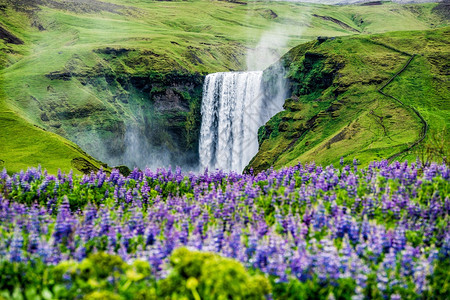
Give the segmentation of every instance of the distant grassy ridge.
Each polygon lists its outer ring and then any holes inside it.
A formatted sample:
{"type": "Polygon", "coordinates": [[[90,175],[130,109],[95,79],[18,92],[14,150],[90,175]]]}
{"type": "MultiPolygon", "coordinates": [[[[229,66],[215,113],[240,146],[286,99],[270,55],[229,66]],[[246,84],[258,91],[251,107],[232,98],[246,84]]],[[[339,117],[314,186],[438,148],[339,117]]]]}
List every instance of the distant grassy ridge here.
{"type": "MultiPolygon", "coordinates": [[[[247,5],[222,1],[195,0],[191,1],[174,1],[114,0],[69,2],[61,1],[0,0],[0,26],[25,43],[13,44],[0,39],[0,109],[15,114],[19,123],[34,131],[34,125],[44,128],[42,135],[52,137],[50,131],[75,142],[96,158],[101,158],[104,151],[120,151],[124,141],[124,133],[129,125],[140,126],[142,131],[159,132],[152,138],[176,155],[187,152],[195,153],[200,116],[199,105],[199,76],[213,72],[246,69],[246,53],[257,45],[264,34],[271,33],[288,41],[283,49],[272,49],[281,53],[288,52],[289,48],[320,36],[340,36],[409,29],[424,30],[445,25],[446,21],[432,11],[436,4],[401,5],[389,3],[376,6],[331,6],[286,2],[248,1],[247,5]],[[165,105],[170,96],[175,104],[165,105]]],[[[4,143],[1,159],[8,170],[18,171],[25,166],[37,164],[29,158],[37,153],[34,142],[22,139],[27,129],[16,130],[14,125],[5,126],[1,128],[8,128],[8,143],[4,143]],[[20,145],[30,155],[17,158],[11,145],[20,145]]],[[[43,151],[39,160],[44,167],[60,165],[66,171],[72,163],[54,159],[50,151],[43,151]]]]}
{"type": "Polygon", "coordinates": [[[419,116],[423,116],[431,133],[446,132],[442,138],[448,143],[450,139],[447,129],[450,121],[450,103],[448,77],[450,50],[448,44],[450,32],[450,27],[426,31],[396,32],[366,36],[343,37],[321,43],[313,42],[296,47],[284,57],[284,63],[288,67],[292,88],[292,97],[285,102],[286,110],[278,114],[260,129],[260,151],[249,165],[259,171],[272,165],[276,168],[301,162],[315,161],[321,164],[338,163],[341,156],[348,160],[357,158],[363,165],[372,159],[384,159],[402,152],[396,159],[416,159],[418,153],[413,151],[404,151],[423,136],[423,123],[419,116]],[[401,70],[410,57],[409,53],[417,54],[404,71],[389,82],[393,75],[401,70]],[[384,96],[376,91],[384,86],[383,92],[396,98],[400,101],[384,96]]]}

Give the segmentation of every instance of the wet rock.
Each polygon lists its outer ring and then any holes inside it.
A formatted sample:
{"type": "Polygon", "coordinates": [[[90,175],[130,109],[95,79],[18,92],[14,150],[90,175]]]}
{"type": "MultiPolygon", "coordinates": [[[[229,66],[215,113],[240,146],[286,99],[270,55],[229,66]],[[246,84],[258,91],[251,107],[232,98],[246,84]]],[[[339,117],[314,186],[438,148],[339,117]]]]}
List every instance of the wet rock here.
{"type": "Polygon", "coordinates": [[[130,167],[129,169],[128,167],[124,165],[121,165],[119,166],[114,167],[114,169],[118,169],[121,175],[125,176],[126,177],[130,175],[131,173],[130,167]]]}
{"type": "Polygon", "coordinates": [[[185,112],[189,112],[189,103],[183,99],[182,95],[178,92],[173,89],[167,89],[163,93],[159,93],[153,97],[155,104],[155,109],[160,112],[175,111],[185,112]]]}
{"type": "Polygon", "coordinates": [[[54,72],[49,72],[51,73],[44,75],[48,78],[52,80],[59,80],[68,81],[72,79],[72,73],[67,71],[56,71],[54,72]]]}
{"type": "Polygon", "coordinates": [[[42,112],[40,117],[42,121],[47,122],[49,121],[49,119],[46,113],[44,112],[42,112]]]}

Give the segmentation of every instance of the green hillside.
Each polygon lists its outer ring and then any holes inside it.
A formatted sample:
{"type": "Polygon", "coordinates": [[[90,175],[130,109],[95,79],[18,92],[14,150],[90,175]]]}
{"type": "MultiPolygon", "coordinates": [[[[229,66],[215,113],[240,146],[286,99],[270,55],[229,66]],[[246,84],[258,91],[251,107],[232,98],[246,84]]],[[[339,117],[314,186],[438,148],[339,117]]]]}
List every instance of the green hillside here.
{"type": "MultiPolygon", "coordinates": [[[[264,35],[271,34],[285,41],[281,47],[273,50],[282,54],[295,45],[313,40],[318,36],[353,36],[402,30],[425,30],[443,26],[448,23],[435,11],[436,4],[401,5],[390,3],[371,6],[330,6],[273,1],[260,1],[238,2],[195,0],[190,1],[98,0],[93,1],[35,0],[0,0],[0,89],[0,111],[8,115],[0,119],[2,149],[0,158],[4,166],[11,172],[39,163],[48,169],[60,166],[64,171],[74,166],[72,160],[77,157],[89,160],[96,168],[99,164],[66,140],[70,140],[94,157],[111,164],[134,163],[121,160],[131,137],[137,136],[151,143],[152,147],[169,153],[173,165],[196,162],[200,121],[201,91],[204,75],[211,72],[246,69],[246,54],[256,47],[264,35]],[[52,151],[44,151],[50,147],[58,148],[59,157],[52,151]],[[20,145],[24,155],[19,156],[15,145],[20,145]]],[[[379,55],[397,58],[381,67],[380,79],[386,78],[408,58],[383,46],[376,46],[382,51],[379,55]]],[[[286,153],[276,159],[277,166],[289,162],[297,158],[286,153]]],[[[409,118],[414,123],[414,117],[400,107],[395,112],[395,116],[409,118]]],[[[410,140],[408,133],[400,133],[394,147],[410,140]]],[[[315,114],[327,105],[323,102],[313,106],[308,114],[315,114]]],[[[370,81],[375,72],[360,71],[370,81]]],[[[361,44],[361,51],[374,51],[371,47],[361,44]]],[[[336,41],[353,41],[359,38],[336,39],[336,41]]],[[[349,44],[348,53],[359,50],[349,44]]],[[[327,51],[327,41],[319,48],[327,51]]],[[[417,128],[409,128],[411,134],[416,132],[417,128]]],[[[379,109],[388,109],[383,102],[379,109]]],[[[148,146],[145,141],[138,145],[148,146]]],[[[352,101],[359,101],[355,95],[352,101]]]]}
{"type": "Polygon", "coordinates": [[[0,162],[0,168],[13,166],[15,170],[24,170],[31,166],[43,165],[51,174],[56,174],[59,169],[67,171],[72,169],[77,173],[87,173],[93,170],[97,170],[104,165],[87,154],[75,144],[55,134],[33,126],[12,111],[0,111],[0,120],[2,128],[0,132],[1,148],[2,152],[0,162]]]}
{"type": "Polygon", "coordinates": [[[375,159],[394,158],[402,160],[428,156],[426,152],[433,149],[432,158],[438,160],[449,154],[450,135],[448,129],[450,117],[450,104],[448,75],[450,56],[450,27],[437,30],[402,32],[364,36],[345,37],[312,42],[298,46],[289,52],[282,60],[288,68],[292,89],[292,97],[285,102],[285,110],[274,117],[259,131],[260,151],[249,165],[259,171],[272,165],[276,168],[301,162],[315,161],[320,164],[339,163],[340,156],[351,162],[355,157],[363,164],[375,159]],[[383,90],[384,95],[378,91],[385,83],[389,83],[383,90]],[[410,148],[423,138],[423,142],[418,147],[410,148]],[[396,74],[395,80],[388,81],[396,74]]]}

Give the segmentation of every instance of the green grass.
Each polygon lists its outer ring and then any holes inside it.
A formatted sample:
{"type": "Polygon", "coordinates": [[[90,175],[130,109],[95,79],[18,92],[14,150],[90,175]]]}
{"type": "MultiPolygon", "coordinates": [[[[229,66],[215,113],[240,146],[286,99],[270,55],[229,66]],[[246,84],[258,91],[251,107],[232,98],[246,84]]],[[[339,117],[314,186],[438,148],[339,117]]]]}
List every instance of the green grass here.
{"type": "MultiPolygon", "coordinates": [[[[398,32],[360,37],[344,37],[322,43],[311,43],[294,48],[285,58],[285,62],[291,70],[289,76],[293,82],[293,97],[285,103],[286,110],[271,119],[259,133],[264,136],[259,152],[249,165],[259,171],[272,165],[277,168],[302,162],[315,161],[322,164],[337,163],[342,155],[348,160],[356,158],[363,164],[375,159],[385,159],[405,149],[419,139],[422,126],[420,120],[408,106],[415,107],[429,124],[429,134],[423,143],[427,143],[435,133],[445,132],[441,137],[447,145],[450,140],[448,132],[450,99],[448,93],[449,87],[446,77],[450,55],[448,44],[450,28],[427,31],[398,32]],[[418,54],[406,70],[384,89],[384,92],[400,99],[405,105],[380,94],[376,91],[403,66],[410,57],[407,53],[418,54]],[[322,79],[327,72],[337,67],[339,68],[332,82],[318,91],[311,90],[308,84],[322,79]],[[312,59],[314,65],[308,64],[308,53],[316,53],[322,55],[312,59]]],[[[415,160],[418,154],[415,148],[398,158],[415,160]]]]}
{"type": "MultiPolygon", "coordinates": [[[[287,41],[285,46],[275,50],[282,54],[294,46],[321,36],[343,36],[356,34],[336,24],[313,16],[313,14],[335,18],[364,34],[400,30],[422,30],[446,25],[431,10],[437,4],[401,5],[389,3],[378,6],[331,6],[283,2],[249,1],[247,6],[228,2],[200,0],[167,2],[136,0],[103,0],[124,6],[113,12],[104,11],[94,6],[72,5],[60,10],[49,4],[33,8],[34,14],[25,14],[9,7],[0,14],[0,24],[24,41],[24,45],[6,44],[0,40],[0,110],[11,111],[19,118],[17,124],[37,125],[47,130],[42,133],[52,139],[52,132],[76,142],[95,156],[99,155],[96,147],[91,145],[93,140],[107,140],[119,134],[127,124],[142,123],[144,119],[155,119],[164,124],[172,122],[166,115],[156,115],[152,102],[154,97],[134,88],[128,88],[119,81],[137,77],[151,78],[155,74],[174,72],[189,74],[246,69],[246,52],[257,45],[263,35],[270,32],[287,41]],[[69,72],[74,74],[70,81],[51,79],[45,76],[53,72],[69,72]],[[123,54],[106,54],[100,50],[107,48],[130,50],[123,54]],[[80,111],[84,111],[88,114],[64,119],[61,115],[75,114],[80,111]],[[278,17],[273,20],[267,10],[272,10],[278,17]],[[127,101],[116,100],[118,95],[125,97],[127,101]],[[112,83],[106,80],[109,75],[114,79],[112,83]]],[[[185,151],[179,144],[191,144],[196,142],[199,113],[198,104],[198,90],[190,93],[190,113],[181,112],[180,116],[194,116],[197,120],[193,128],[181,133],[188,136],[182,142],[175,140],[166,132],[161,133],[163,142],[173,148],[185,151]]],[[[36,148],[27,147],[24,139],[23,147],[29,150],[29,154],[16,161],[12,146],[4,147],[3,155],[9,170],[16,171],[25,166],[36,164],[36,160],[29,159],[36,153],[36,148]]],[[[10,145],[18,144],[24,134],[9,124],[7,135],[18,140],[10,140],[10,145]]],[[[40,155],[43,167],[57,165],[53,162],[52,153],[40,155]]],[[[352,49],[353,45],[348,45],[348,51],[366,51],[364,47],[352,49]]],[[[176,87],[185,93],[191,88],[176,87]]],[[[70,164],[66,162],[60,166],[66,170],[70,164]]],[[[0,3],[15,3],[8,0],[0,0],[0,3]]],[[[359,66],[364,67],[365,62],[361,61],[359,66]]]]}
{"type": "Polygon", "coordinates": [[[0,121],[2,130],[0,130],[1,149],[0,160],[0,168],[6,168],[10,173],[26,169],[31,166],[36,166],[40,165],[51,173],[56,174],[59,169],[67,171],[73,169],[75,174],[79,174],[83,171],[99,169],[102,164],[85,153],[75,144],[55,134],[34,126],[27,122],[12,111],[0,111],[0,121]],[[87,170],[77,163],[77,159],[85,162],[88,167],[87,170]]]}

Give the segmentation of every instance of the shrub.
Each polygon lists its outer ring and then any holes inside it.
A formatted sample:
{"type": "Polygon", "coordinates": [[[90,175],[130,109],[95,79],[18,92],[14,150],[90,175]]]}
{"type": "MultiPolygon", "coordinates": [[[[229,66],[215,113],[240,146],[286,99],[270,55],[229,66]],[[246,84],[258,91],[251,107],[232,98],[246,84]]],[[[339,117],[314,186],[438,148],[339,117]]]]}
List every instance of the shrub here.
{"type": "Polygon", "coordinates": [[[168,278],[161,281],[160,286],[161,296],[173,299],[180,299],[186,297],[190,299],[265,299],[265,295],[269,294],[271,289],[269,281],[263,275],[250,275],[238,261],[222,257],[216,254],[194,251],[190,251],[185,248],[178,248],[172,255],[170,261],[173,269],[168,278]]]}

